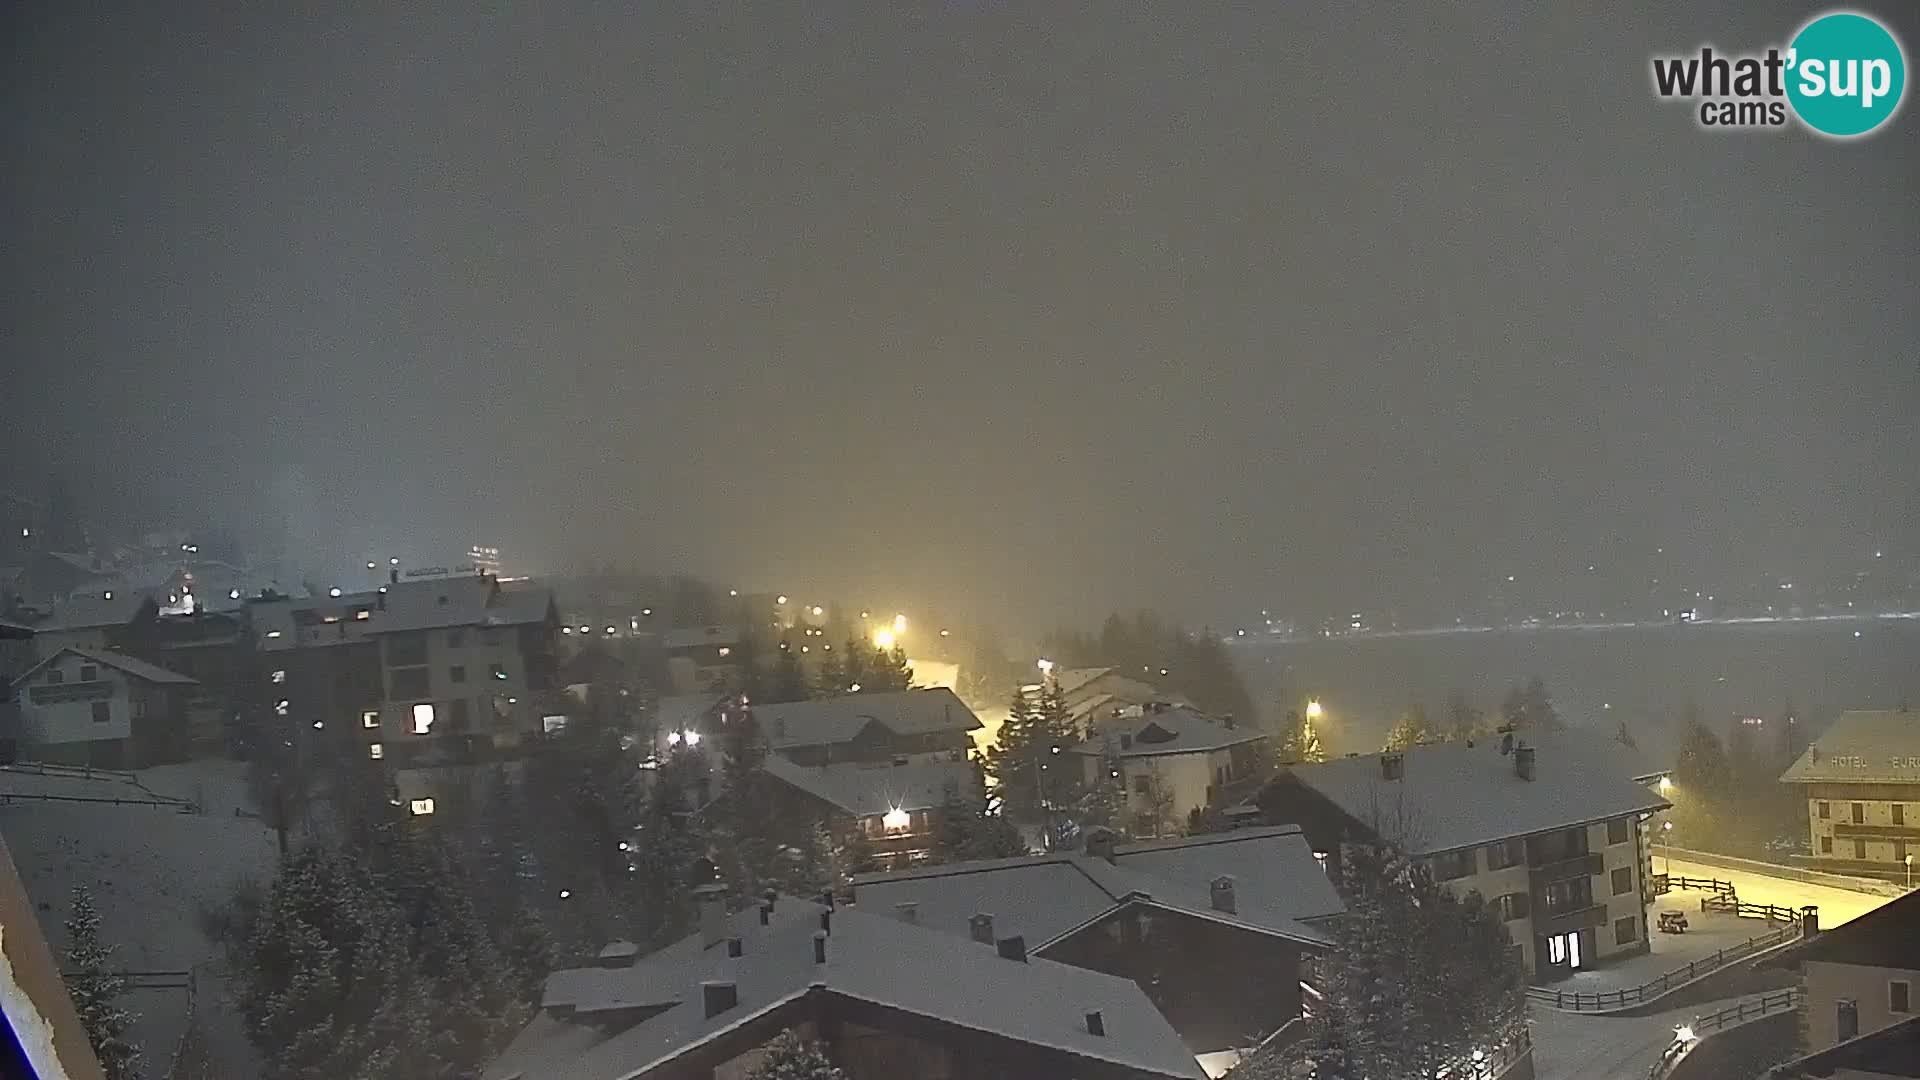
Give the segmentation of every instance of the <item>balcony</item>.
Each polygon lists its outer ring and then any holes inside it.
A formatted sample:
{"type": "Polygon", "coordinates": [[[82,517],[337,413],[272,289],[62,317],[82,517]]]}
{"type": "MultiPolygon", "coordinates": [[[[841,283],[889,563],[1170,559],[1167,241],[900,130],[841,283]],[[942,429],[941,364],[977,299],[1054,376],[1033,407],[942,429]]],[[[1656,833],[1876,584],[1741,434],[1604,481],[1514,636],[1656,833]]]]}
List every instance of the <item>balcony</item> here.
{"type": "Polygon", "coordinates": [[[1534,889],[1538,890],[1548,883],[1572,878],[1597,876],[1604,871],[1604,859],[1600,853],[1594,852],[1556,860],[1529,867],[1530,882],[1534,889]]]}
{"type": "Polygon", "coordinates": [[[1533,924],[1534,934],[1554,936],[1592,927],[1604,926],[1607,921],[1607,909],[1603,903],[1596,903],[1585,907],[1553,914],[1547,913],[1544,908],[1537,908],[1533,924]]]}

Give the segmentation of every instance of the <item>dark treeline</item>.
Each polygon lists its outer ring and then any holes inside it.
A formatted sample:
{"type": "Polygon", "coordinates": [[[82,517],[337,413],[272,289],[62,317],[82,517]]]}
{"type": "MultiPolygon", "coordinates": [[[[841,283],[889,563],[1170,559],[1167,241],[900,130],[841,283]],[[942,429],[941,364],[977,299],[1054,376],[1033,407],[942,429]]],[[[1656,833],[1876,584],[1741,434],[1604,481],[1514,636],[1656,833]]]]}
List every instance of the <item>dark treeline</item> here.
{"type": "Polygon", "coordinates": [[[1129,617],[1116,613],[1107,617],[1097,635],[1071,630],[1058,630],[1042,639],[1046,657],[1065,667],[1111,666],[1138,680],[1163,687],[1170,693],[1180,695],[1205,712],[1257,722],[1260,718],[1222,639],[1206,628],[1193,633],[1149,611],[1138,612],[1129,617]]]}

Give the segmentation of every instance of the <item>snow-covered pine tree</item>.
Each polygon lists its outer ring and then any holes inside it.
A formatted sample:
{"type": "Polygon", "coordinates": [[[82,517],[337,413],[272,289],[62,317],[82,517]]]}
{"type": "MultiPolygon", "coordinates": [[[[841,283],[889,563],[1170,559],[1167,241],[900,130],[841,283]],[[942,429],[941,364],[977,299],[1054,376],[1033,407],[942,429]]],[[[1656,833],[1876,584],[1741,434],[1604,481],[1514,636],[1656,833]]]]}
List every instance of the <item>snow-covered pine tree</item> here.
{"type": "Polygon", "coordinates": [[[747,1075],[747,1080],[847,1080],[847,1074],[833,1065],[818,1045],[802,1041],[791,1029],[777,1036],[765,1046],[763,1059],[747,1075]]]}
{"type": "Polygon", "coordinates": [[[903,646],[896,644],[889,650],[875,649],[872,654],[870,671],[863,685],[863,690],[880,691],[901,691],[911,688],[913,673],[903,646]]]}
{"type": "Polygon", "coordinates": [[[125,979],[113,971],[113,949],[100,940],[100,918],[86,886],[75,885],[71,894],[71,909],[66,924],[68,943],[65,958],[65,979],[79,1019],[108,1080],[138,1080],[141,1051],[126,1037],[134,1016],[117,1003],[128,987],[125,979]]]}

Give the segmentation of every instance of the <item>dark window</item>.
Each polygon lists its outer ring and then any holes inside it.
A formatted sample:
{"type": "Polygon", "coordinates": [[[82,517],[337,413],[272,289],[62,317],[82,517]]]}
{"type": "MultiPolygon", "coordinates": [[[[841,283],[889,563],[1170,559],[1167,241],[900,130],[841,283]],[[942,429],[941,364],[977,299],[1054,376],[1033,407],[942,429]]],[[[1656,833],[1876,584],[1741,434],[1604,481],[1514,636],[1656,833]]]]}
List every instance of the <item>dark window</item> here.
{"type": "Polygon", "coordinates": [[[447,631],[446,636],[446,643],[449,648],[463,648],[465,641],[465,628],[455,628],[447,631]]]}
{"type": "Polygon", "coordinates": [[[1830,803],[1826,801],[1820,801],[1817,805],[1817,814],[1820,819],[1829,819],[1831,816],[1831,810],[1830,803]]]}
{"type": "Polygon", "coordinates": [[[1527,848],[1531,865],[1543,866],[1588,854],[1588,836],[1585,827],[1576,827],[1527,839],[1527,848]]]}
{"type": "Polygon", "coordinates": [[[1150,777],[1144,774],[1134,776],[1133,782],[1134,792],[1141,794],[1148,794],[1150,789],[1150,777]]]}
{"type": "Polygon", "coordinates": [[[1624,818],[1610,820],[1607,824],[1608,841],[1610,845],[1626,843],[1630,836],[1630,822],[1624,818]]]}
{"type": "Polygon", "coordinates": [[[1865,860],[1867,856],[1866,851],[1866,841],[1863,839],[1856,839],[1853,841],[1854,851],[1854,858],[1857,860],[1865,860]]]}
{"type": "Polygon", "coordinates": [[[83,665],[80,669],[79,677],[80,681],[87,682],[98,681],[98,668],[94,665],[83,665]]]}
{"type": "Polygon", "coordinates": [[[1622,945],[1632,943],[1637,940],[1637,928],[1635,919],[1630,916],[1616,920],[1614,925],[1615,929],[1616,944],[1622,945]]]}
{"type": "Polygon", "coordinates": [[[1908,855],[1906,841],[1898,839],[1893,841],[1894,853],[1893,860],[1897,863],[1904,863],[1908,855]]]}
{"type": "Polygon", "coordinates": [[[457,733],[464,732],[468,729],[469,721],[469,702],[465,699],[455,699],[448,703],[447,731],[457,733]]]}
{"type": "Polygon", "coordinates": [[[47,671],[46,680],[46,684],[62,684],[64,681],[64,672],[60,669],[56,668],[52,668],[47,671]]]}
{"type": "Polygon", "coordinates": [[[1632,873],[1631,868],[1624,867],[1613,870],[1611,875],[1612,891],[1614,895],[1623,895],[1632,891],[1632,873]]]}
{"type": "Polygon", "coordinates": [[[423,668],[394,669],[391,673],[391,690],[389,697],[397,699],[423,698],[430,693],[428,669],[423,668]]]}
{"type": "Polygon", "coordinates": [[[497,681],[506,681],[508,677],[507,671],[503,665],[496,663],[490,665],[490,672],[493,679],[497,681]]]}
{"type": "Polygon", "coordinates": [[[1434,855],[1432,859],[1432,869],[1436,879],[1444,881],[1469,876],[1477,872],[1477,849],[1471,848],[1434,855]]]}
{"type": "Polygon", "coordinates": [[[1837,1041],[1845,1041],[1857,1037],[1859,1033],[1859,1027],[1857,1003],[1851,999],[1840,999],[1836,1006],[1837,1041]]]}
{"type": "Polygon", "coordinates": [[[1517,838],[1486,846],[1487,864],[1489,870],[1499,870],[1518,864],[1523,860],[1525,853],[1524,841],[1517,838]]]}
{"type": "Polygon", "coordinates": [[[498,629],[488,628],[482,630],[480,634],[481,641],[483,645],[492,646],[498,645],[500,641],[498,629]]]}
{"type": "Polygon", "coordinates": [[[1904,805],[1899,803],[1893,803],[1890,808],[1892,824],[1898,826],[1904,825],[1904,805]]]}
{"type": "Polygon", "coordinates": [[[1910,1013],[1910,983],[1906,981],[1890,981],[1889,988],[1889,1008],[1892,1013],[1910,1013]]]}
{"type": "Polygon", "coordinates": [[[1549,883],[1544,890],[1544,905],[1548,915],[1555,915],[1592,906],[1591,879],[1583,876],[1549,883]]]}
{"type": "Polygon", "coordinates": [[[1530,894],[1523,892],[1504,894],[1498,898],[1497,905],[1503,921],[1511,921],[1527,917],[1530,912],[1530,894]]]}
{"type": "Polygon", "coordinates": [[[1864,808],[1863,803],[1851,803],[1851,819],[1854,824],[1860,824],[1864,823],[1864,808]]]}
{"type": "Polygon", "coordinates": [[[1822,854],[1831,854],[1833,850],[1833,838],[1828,836],[1823,836],[1819,838],[1819,849],[1822,854]]]}
{"type": "Polygon", "coordinates": [[[91,716],[94,723],[104,723],[111,721],[111,714],[110,703],[105,701],[96,701],[91,704],[91,716]]]}
{"type": "Polygon", "coordinates": [[[454,683],[464,683],[466,680],[466,671],[464,665],[454,665],[449,668],[449,674],[450,680],[454,683]]]}
{"type": "Polygon", "coordinates": [[[389,667],[414,666],[427,664],[427,641],[425,633],[417,631],[390,635],[387,641],[386,652],[386,662],[389,667]]]}

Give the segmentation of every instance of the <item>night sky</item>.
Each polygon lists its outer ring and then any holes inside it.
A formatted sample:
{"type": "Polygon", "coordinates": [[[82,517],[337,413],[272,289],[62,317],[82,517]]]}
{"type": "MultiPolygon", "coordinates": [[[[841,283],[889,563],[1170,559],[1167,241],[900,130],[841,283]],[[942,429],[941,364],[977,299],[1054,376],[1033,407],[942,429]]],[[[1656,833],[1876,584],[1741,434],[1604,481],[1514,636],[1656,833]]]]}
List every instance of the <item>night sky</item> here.
{"type": "MultiPolygon", "coordinates": [[[[420,559],[490,540],[520,569],[560,569],[585,558],[712,574],[723,582],[1056,619],[1145,604],[1216,623],[1260,606],[1297,610],[1473,597],[1507,573],[1544,581],[1666,550],[1727,580],[1920,547],[1920,269],[1920,116],[1912,105],[1872,139],[1841,145],[1799,131],[1709,133],[1650,91],[1650,54],[1780,45],[1817,7],[1760,3],[1476,4],[1014,4],[951,0],[943,4],[595,5],[352,5],[304,18],[253,5],[13,3],[1,14],[0,485],[36,493],[61,469],[92,516],[114,525],[221,522],[260,536],[295,519],[311,561],[345,568],[374,550],[420,559]]],[[[1879,3],[1907,47],[1920,53],[1914,6],[1879,3]]]]}

